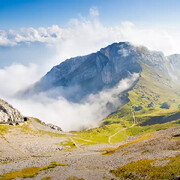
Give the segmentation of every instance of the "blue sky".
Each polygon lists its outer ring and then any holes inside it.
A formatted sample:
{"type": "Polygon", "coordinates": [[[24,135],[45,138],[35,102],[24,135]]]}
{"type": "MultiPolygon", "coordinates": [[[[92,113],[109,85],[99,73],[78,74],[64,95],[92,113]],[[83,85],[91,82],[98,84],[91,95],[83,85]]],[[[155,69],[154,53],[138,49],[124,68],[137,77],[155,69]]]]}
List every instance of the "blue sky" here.
{"type": "Polygon", "coordinates": [[[130,21],[140,25],[153,26],[180,26],[180,1],[178,0],[0,0],[0,29],[15,29],[23,27],[46,27],[55,24],[59,25],[61,27],[65,27],[69,19],[78,17],[80,15],[85,16],[90,8],[95,5],[98,9],[100,14],[99,18],[103,24],[108,25],[114,25],[118,24],[122,21],[130,21]]]}
{"type": "Polygon", "coordinates": [[[48,65],[47,69],[61,62],[66,59],[74,56],[83,55],[94,52],[114,42],[126,41],[145,46],[152,50],[162,51],[167,55],[175,53],[180,53],[180,0],[0,0],[0,67],[9,66],[14,63],[21,63],[26,65],[30,63],[34,63],[40,65],[44,64],[48,65]],[[95,16],[89,11],[94,9],[97,15],[95,16]],[[69,23],[74,18],[73,24],[69,23]]]}

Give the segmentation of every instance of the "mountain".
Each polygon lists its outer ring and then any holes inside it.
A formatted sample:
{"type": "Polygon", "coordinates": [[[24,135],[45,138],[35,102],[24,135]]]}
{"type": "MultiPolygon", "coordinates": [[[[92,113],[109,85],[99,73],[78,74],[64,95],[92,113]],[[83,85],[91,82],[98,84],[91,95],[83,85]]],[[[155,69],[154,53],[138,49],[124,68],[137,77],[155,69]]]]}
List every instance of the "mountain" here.
{"type": "Polygon", "coordinates": [[[173,80],[178,81],[179,78],[180,80],[180,54],[175,54],[171,55],[167,57],[169,61],[170,66],[169,68],[169,72],[173,80]]]}
{"type": "Polygon", "coordinates": [[[27,119],[18,111],[18,110],[14,108],[9,104],[3,100],[1,98],[0,100],[0,123],[14,123],[23,122],[25,120],[27,119]]]}
{"type": "MultiPolygon", "coordinates": [[[[54,67],[38,82],[24,92],[23,95],[29,96],[43,92],[47,95],[57,99],[60,95],[70,101],[80,103],[87,102],[86,99],[87,95],[95,94],[104,90],[116,87],[120,80],[130,78],[134,73],[139,74],[138,78],[134,79],[130,87],[127,87],[124,91],[116,92],[112,97],[117,99],[115,106],[110,100],[104,103],[106,115],[100,119],[106,118],[101,122],[105,125],[116,123],[120,123],[123,119],[131,123],[132,119],[131,115],[133,111],[136,116],[136,121],[141,125],[157,123],[159,119],[169,112],[170,113],[177,111],[176,120],[179,116],[178,112],[180,107],[180,90],[179,75],[180,71],[178,67],[179,59],[180,55],[165,56],[162,52],[149,50],[143,46],[135,46],[128,42],[121,42],[119,43],[114,43],[106,47],[95,53],[90,54],[86,56],[82,56],[69,59],[54,67]],[[111,114],[107,118],[104,117],[108,114],[111,114]]],[[[167,122],[170,118],[164,118],[162,122],[167,122]]]]}
{"type": "Polygon", "coordinates": [[[168,57],[169,61],[173,68],[176,69],[180,69],[180,54],[174,54],[169,56],[168,57]]]}
{"type": "Polygon", "coordinates": [[[30,88],[23,93],[26,95],[31,94],[35,94],[41,92],[48,92],[50,96],[56,97],[61,95],[67,99],[72,101],[79,102],[85,97],[90,94],[99,92],[103,89],[110,88],[117,84],[121,79],[129,77],[133,73],[142,73],[143,63],[161,73],[167,74],[169,68],[168,66],[170,58],[165,57],[162,52],[153,51],[149,51],[146,47],[140,46],[135,46],[128,42],[121,42],[119,43],[113,43],[113,44],[101,49],[100,51],[84,56],[77,57],[69,59],[54,67],[38,82],[30,88]]]}

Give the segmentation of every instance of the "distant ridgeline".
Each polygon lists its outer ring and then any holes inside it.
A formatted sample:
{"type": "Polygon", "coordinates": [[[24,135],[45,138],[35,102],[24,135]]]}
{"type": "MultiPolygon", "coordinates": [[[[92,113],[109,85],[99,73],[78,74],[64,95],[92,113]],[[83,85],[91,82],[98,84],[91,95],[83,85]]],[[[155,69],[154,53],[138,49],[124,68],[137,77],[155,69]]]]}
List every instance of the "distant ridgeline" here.
{"type": "Polygon", "coordinates": [[[4,100],[0,99],[0,124],[19,125],[17,124],[23,123],[28,120],[28,118],[23,116],[19,111],[14,108],[6,102],[4,100]]]}
{"type": "MultiPolygon", "coordinates": [[[[101,49],[100,51],[84,56],[75,57],[67,60],[58,65],[53,67],[41,80],[23,92],[21,96],[29,96],[42,92],[46,92],[50,96],[55,97],[62,96],[71,101],[80,102],[84,98],[90,94],[94,94],[104,89],[111,88],[124,78],[128,78],[131,74],[135,73],[139,73],[141,74],[145,66],[150,68],[157,72],[160,75],[164,75],[171,78],[177,79],[180,75],[180,55],[173,55],[166,57],[162,52],[154,51],[149,51],[146,47],[142,46],[135,46],[128,42],[122,42],[118,43],[113,43],[113,44],[101,49]]],[[[137,83],[136,81],[134,85],[137,83]]]]}

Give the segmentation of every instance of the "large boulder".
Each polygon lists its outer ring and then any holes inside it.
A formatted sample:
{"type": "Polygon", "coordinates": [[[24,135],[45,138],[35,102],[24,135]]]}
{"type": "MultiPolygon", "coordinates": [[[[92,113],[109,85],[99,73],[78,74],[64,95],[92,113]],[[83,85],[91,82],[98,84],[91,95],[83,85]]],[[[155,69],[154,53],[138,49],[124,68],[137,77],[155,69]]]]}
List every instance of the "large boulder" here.
{"type": "Polygon", "coordinates": [[[46,125],[52,129],[60,131],[62,131],[62,129],[58,126],[52,124],[48,124],[46,125]]]}
{"type": "Polygon", "coordinates": [[[135,111],[139,111],[142,110],[142,106],[137,106],[136,108],[135,106],[135,111]]]}
{"type": "Polygon", "coordinates": [[[165,109],[169,109],[170,107],[170,105],[166,102],[165,102],[161,104],[160,108],[165,109]]]}
{"type": "Polygon", "coordinates": [[[25,117],[16,109],[11,106],[11,105],[4,101],[5,100],[0,99],[0,123],[16,122],[20,122],[24,121],[25,117]]]}
{"type": "Polygon", "coordinates": [[[148,104],[148,108],[154,107],[154,103],[152,102],[148,104]]]}

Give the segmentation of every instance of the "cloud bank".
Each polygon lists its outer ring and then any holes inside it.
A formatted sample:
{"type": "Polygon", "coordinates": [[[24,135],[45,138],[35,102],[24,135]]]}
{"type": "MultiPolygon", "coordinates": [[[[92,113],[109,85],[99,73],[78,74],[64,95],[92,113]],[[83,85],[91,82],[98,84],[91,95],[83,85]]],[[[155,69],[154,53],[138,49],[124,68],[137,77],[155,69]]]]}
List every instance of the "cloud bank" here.
{"type": "Polygon", "coordinates": [[[165,54],[180,53],[180,31],[171,31],[167,29],[139,27],[131,22],[123,22],[119,25],[111,27],[103,25],[98,19],[98,11],[95,7],[90,9],[90,18],[81,17],[78,19],[71,19],[68,24],[66,28],[62,28],[57,25],[54,25],[50,27],[30,28],[22,28],[18,30],[0,31],[0,46],[16,46],[22,43],[29,43],[39,42],[44,43],[48,46],[55,46],[60,52],[62,51],[61,47],[67,48],[68,46],[70,54],[69,55],[65,53],[61,56],[61,53],[59,53],[59,58],[70,57],[70,55],[77,55],[77,53],[71,52],[73,49],[82,48],[77,52],[81,54],[89,53],[114,42],[127,41],[138,45],[142,45],[146,46],[152,50],[156,50],[163,51],[165,54]]]}
{"type": "Polygon", "coordinates": [[[29,99],[24,100],[22,99],[11,99],[11,102],[16,105],[17,108],[21,110],[24,114],[35,117],[39,118],[43,121],[55,124],[61,127],[65,131],[75,130],[79,130],[95,127],[99,125],[99,121],[101,120],[121,106],[122,102],[120,96],[122,92],[126,90],[132,86],[134,82],[139,76],[139,74],[133,74],[130,78],[124,79],[117,84],[116,86],[111,89],[104,90],[97,94],[92,94],[88,96],[86,100],[82,103],[73,103],[68,101],[62,97],[55,100],[48,97],[47,94],[43,93],[34,96],[29,99]]]}
{"type": "Polygon", "coordinates": [[[35,81],[36,83],[38,76],[40,79],[37,66],[34,64],[30,64],[27,66],[26,66],[19,64],[13,64],[13,65],[3,68],[5,69],[0,69],[0,85],[1,83],[0,92],[0,97],[7,98],[11,98],[13,97],[21,90],[28,87],[29,85],[34,83],[35,81]]]}

